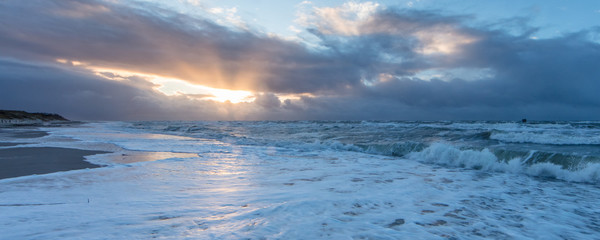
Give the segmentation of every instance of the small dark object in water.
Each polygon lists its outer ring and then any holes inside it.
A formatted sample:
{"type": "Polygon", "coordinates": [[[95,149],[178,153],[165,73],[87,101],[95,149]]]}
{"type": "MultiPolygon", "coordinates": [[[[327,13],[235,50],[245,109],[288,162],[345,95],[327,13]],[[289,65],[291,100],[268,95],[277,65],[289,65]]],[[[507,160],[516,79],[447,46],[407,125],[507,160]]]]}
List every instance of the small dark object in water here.
{"type": "Polygon", "coordinates": [[[388,225],[389,228],[397,226],[402,225],[406,222],[405,221],[404,219],[396,219],[394,222],[388,225]]]}
{"type": "Polygon", "coordinates": [[[524,118],[520,121],[522,121],[522,123],[526,123],[527,121],[528,120],[524,118]]]}

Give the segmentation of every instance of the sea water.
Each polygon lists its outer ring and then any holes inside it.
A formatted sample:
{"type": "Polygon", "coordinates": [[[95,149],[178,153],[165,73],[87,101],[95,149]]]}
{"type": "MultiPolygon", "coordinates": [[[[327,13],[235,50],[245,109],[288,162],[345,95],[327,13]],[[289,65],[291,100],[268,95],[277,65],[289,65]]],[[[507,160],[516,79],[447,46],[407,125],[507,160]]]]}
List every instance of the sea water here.
{"type": "Polygon", "coordinates": [[[313,239],[600,239],[600,210],[597,206],[600,198],[600,122],[536,122],[532,123],[486,122],[303,121],[299,122],[106,122],[42,129],[49,132],[48,136],[30,140],[19,147],[46,146],[112,151],[112,153],[89,156],[87,160],[105,167],[0,180],[0,239],[313,239]]]}

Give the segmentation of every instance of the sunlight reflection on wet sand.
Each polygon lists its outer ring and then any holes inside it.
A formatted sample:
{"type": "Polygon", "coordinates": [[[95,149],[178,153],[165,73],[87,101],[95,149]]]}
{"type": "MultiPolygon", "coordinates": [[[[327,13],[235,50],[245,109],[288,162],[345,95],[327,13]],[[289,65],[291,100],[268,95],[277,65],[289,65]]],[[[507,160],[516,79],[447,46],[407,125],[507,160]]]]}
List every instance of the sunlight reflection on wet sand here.
{"type": "Polygon", "coordinates": [[[120,153],[117,155],[110,156],[110,160],[115,163],[125,164],[139,162],[155,161],[160,160],[174,158],[189,158],[198,157],[198,154],[190,153],[161,152],[155,152],[129,151],[126,153],[120,153]]]}

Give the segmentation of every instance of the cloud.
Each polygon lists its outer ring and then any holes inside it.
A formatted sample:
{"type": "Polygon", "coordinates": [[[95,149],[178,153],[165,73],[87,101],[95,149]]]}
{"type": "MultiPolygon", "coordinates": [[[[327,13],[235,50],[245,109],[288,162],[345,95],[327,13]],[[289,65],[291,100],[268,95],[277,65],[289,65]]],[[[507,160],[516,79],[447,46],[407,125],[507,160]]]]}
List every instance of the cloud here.
{"type": "Polygon", "coordinates": [[[42,0],[22,1],[10,0],[0,3],[0,52],[10,57],[40,61],[52,61],[62,59],[85,62],[98,67],[122,69],[138,72],[148,72],[159,75],[182,79],[194,83],[219,88],[290,93],[310,92],[333,89],[358,82],[357,75],[351,62],[340,61],[337,55],[324,52],[318,53],[310,52],[301,44],[238,29],[230,29],[206,19],[194,18],[150,5],[131,7],[125,2],[61,0],[42,0]],[[62,12],[77,12],[77,16],[62,12]]]}
{"type": "Polygon", "coordinates": [[[218,16],[219,16],[223,16],[221,18],[217,17],[216,23],[217,22],[218,24],[225,25],[230,24],[239,28],[242,29],[248,30],[249,27],[247,25],[241,18],[241,17],[237,15],[238,10],[236,7],[228,8],[220,8],[216,7],[218,8],[211,8],[207,11],[218,16]],[[221,20],[224,19],[225,21],[221,20]]]}
{"type": "Polygon", "coordinates": [[[208,100],[197,100],[209,96],[185,95],[167,96],[154,89],[155,85],[141,78],[135,76],[122,78],[117,81],[98,76],[92,72],[70,67],[64,67],[48,64],[27,63],[20,61],[0,58],[0,109],[19,109],[36,112],[54,112],[59,113],[70,119],[82,120],[230,120],[258,119],[267,113],[263,109],[264,101],[257,104],[253,102],[241,104],[222,103],[208,100]]]}
{"type": "MultiPolygon", "coordinates": [[[[600,99],[596,96],[600,85],[600,44],[589,39],[600,31],[596,29],[566,34],[555,38],[532,39],[537,29],[521,24],[518,33],[501,25],[477,25],[474,16],[449,15],[442,12],[380,7],[375,2],[347,3],[338,7],[314,8],[302,18],[309,33],[318,39],[314,48],[300,42],[253,32],[249,29],[229,28],[207,19],[187,16],[149,4],[131,7],[126,2],[62,0],[35,0],[25,1],[7,0],[0,3],[0,57],[5,57],[0,63],[0,107],[42,111],[55,111],[80,119],[201,119],[205,120],[380,119],[519,119],[523,117],[543,119],[600,119],[600,99]],[[182,92],[168,96],[157,90],[156,84],[143,77],[123,76],[109,72],[92,73],[87,66],[124,70],[178,79],[211,87],[253,91],[254,102],[232,104],[206,100],[210,94],[182,92]],[[295,98],[283,98],[291,93],[295,98]]],[[[527,22],[522,17],[515,22],[527,22]]],[[[312,7],[310,2],[301,5],[312,7]]]]}
{"type": "Polygon", "coordinates": [[[299,16],[298,22],[303,25],[306,26],[316,27],[321,32],[327,34],[337,34],[350,36],[361,34],[361,25],[369,21],[369,20],[377,11],[380,6],[378,3],[368,2],[361,3],[353,2],[348,2],[338,7],[327,7],[321,8],[313,7],[310,11],[303,13],[299,16]]]}
{"type": "MultiPolygon", "coordinates": [[[[334,109],[355,109],[362,105],[390,106],[385,111],[399,112],[407,115],[357,110],[348,116],[378,116],[384,118],[404,118],[461,119],[513,119],[522,116],[533,116],[543,119],[600,119],[600,100],[592,89],[600,89],[600,69],[593,67],[595,62],[600,62],[600,45],[590,40],[591,36],[598,33],[597,29],[573,33],[550,39],[530,39],[537,29],[524,26],[518,35],[512,34],[512,29],[492,28],[467,23],[472,16],[450,16],[428,11],[411,11],[396,9],[385,9],[375,13],[357,27],[357,33],[349,34],[343,31],[337,33],[317,25],[313,31],[328,47],[346,54],[347,59],[361,59],[362,75],[364,86],[352,93],[353,98],[339,98],[350,104],[340,107],[341,102],[328,99],[339,106],[327,105],[334,109]],[[433,77],[424,82],[421,76],[427,72],[448,72],[464,72],[451,78],[433,77]],[[360,102],[352,101],[360,98],[360,102]]],[[[311,104],[319,105],[318,99],[313,99],[311,104]]]]}
{"type": "Polygon", "coordinates": [[[256,97],[255,103],[263,107],[272,109],[281,107],[281,102],[277,96],[271,93],[265,93],[263,94],[258,94],[256,97]]]}

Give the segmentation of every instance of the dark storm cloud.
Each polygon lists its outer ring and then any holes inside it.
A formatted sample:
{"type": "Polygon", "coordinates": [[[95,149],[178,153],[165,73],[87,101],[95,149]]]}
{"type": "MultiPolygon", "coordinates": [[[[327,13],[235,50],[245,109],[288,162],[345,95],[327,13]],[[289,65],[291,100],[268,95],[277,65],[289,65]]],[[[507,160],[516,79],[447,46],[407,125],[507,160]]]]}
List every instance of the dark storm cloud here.
{"type": "Polygon", "coordinates": [[[387,96],[396,96],[395,99],[407,104],[428,107],[439,107],[451,106],[455,107],[476,105],[489,106],[506,106],[545,103],[600,107],[600,99],[595,91],[600,88],[600,44],[589,41],[586,33],[576,33],[552,39],[534,40],[527,37],[516,37],[500,32],[489,32],[481,31],[477,33],[480,40],[464,47],[462,55],[448,58],[455,58],[449,63],[447,59],[431,60],[432,67],[443,68],[464,67],[492,69],[495,75],[488,78],[469,81],[458,78],[447,81],[434,80],[430,81],[419,81],[414,78],[404,77],[375,86],[370,92],[380,97],[387,96]]]}
{"type": "Polygon", "coordinates": [[[149,89],[136,87],[124,82],[111,81],[95,77],[90,74],[80,73],[50,66],[43,66],[0,59],[0,93],[1,97],[0,108],[7,109],[22,109],[30,111],[51,112],[58,112],[70,118],[81,119],[100,119],[104,120],[117,119],[129,119],[133,116],[147,117],[151,112],[164,113],[159,105],[154,105],[160,97],[149,95],[149,89]]]}
{"type": "Polygon", "coordinates": [[[240,105],[223,104],[211,101],[200,101],[183,95],[179,96],[167,96],[152,89],[153,85],[147,81],[136,77],[126,78],[119,81],[108,80],[97,76],[90,72],[76,69],[53,66],[48,64],[34,64],[0,58],[0,109],[15,109],[36,112],[52,112],[59,113],[70,119],[81,120],[211,120],[229,119],[239,120],[248,118],[251,113],[261,114],[260,110],[251,103],[240,105]]]}
{"type": "Polygon", "coordinates": [[[166,96],[154,90],[153,85],[144,79],[128,78],[121,82],[110,81],[74,67],[68,69],[0,60],[1,107],[60,112],[77,118],[92,119],[283,119],[517,119],[524,117],[543,119],[600,119],[600,43],[590,40],[600,32],[597,28],[547,39],[532,39],[536,29],[523,24],[527,19],[516,19],[519,35],[501,25],[476,25],[473,16],[450,16],[439,12],[390,9],[380,11],[358,26],[356,34],[347,34],[313,27],[308,30],[321,40],[319,48],[310,49],[301,44],[244,30],[227,28],[205,19],[193,18],[151,5],[132,7],[106,1],[42,0],[21,1],[10,0],[0,2],[0,56],[16,58],[24,61],[53,62],[59,58],[86,62],[96,66],[107,67],[180,78],[192,82],[215,87],[258,91],[255,103],[230,104],[195,100],[202,96],[166,96]],[[449,78],[433,77],[425,82],[421,74],[428,71],[447,71],[458,69],[487,70],[493,74],[472,79],[458,74],[449,78]],[[280,100],[276,95],[287,93],[312,93],[297,100],[280,100]]]}
{"type": "Polygon", "coordinates": [[[494,119],[532,115],[548,119],[600,119],[600,99],[597,92],[600,88],[600,43],[591,41],[591,37],[599,33],[598,29],[568,34],[550,39],[532,39],[536,29],[522,25],[518,36],[507,30],[468,26],[465,22],[469,17],[450,17],[430,12],[409,12],[391,9],[381,12],[360,27],[361,35],[348,36],[321,33],[316,29],[312,30],[332,48],[353,52],[357,58],[361,56],[368,58],[363,69],[363,75],[376,80],[381,73],[390,73],[393,78],[378,82],[371,86],[356,88],[351,99],[344,99],[348,104],[343,107],[335,106],[330,109],[356,108],[357,104],[351,100],[360,95],[361,102],[378,106],[389,106],[389,102],[397,107],[383,108],[379,111],[361,115],[412,119],[414,115],[426,118],[446,118],[462,115],[453,113],[461,112],[464,119],[494,119]],[[459,76],[443,80],[434,78],[429,81],[424,81],[414,74],[427,70],[444,71],[456,68],[485,69],[493,72],[492,76],[466,80],[459,76]],[[435,45],[437,37],[444,43],[456,41],[455,51],[449,54],[425,54],[420,51],[427,48],[428,41],[435,45]],[[408,117],[401,117],[402,114],[390,114],[389,110],[407,113],[408,117]],[[391,57],[400,60],[391,63],[385,61],[391,57]],[[450,33],[455,38],[447,39],[443,33],[450,33]],[[425,33],[425,38],[414,33],[425,33]],[[469,41],[460,42],[461,38],[469,41]]]}
{"type": "Polygon", "coordinates": [[[280,107],[281,103],[281,102],[277,96],[271,93],[267,93],[263,94],[260,94],[256,95],[256,99],[254,102],[257,104],[266,108],[270,108],[271,109],[280,107]]]}
{"type": "Polygon", "coordinates": [[[381,73],[390,73],[401,76],[409,76],[419,71],[436,67],[444,67],[443,63],[434,57],[423,55],[420,51],[427,47],[434,40],[445,34],[453,34],[455,38],[439,39],[441,41],[452,41],[459,37],[474,37],[478,30],[462,27],[461,22],[471,18],[466,16],[445,16],[438,13],[425,11],[406,11],[391,8],[377,12],[369,19],[357,24],[356,28],[357,34],[346,34],[342,32],[338,33],[327,28],[321,30],[319,26],[308,30],[319,38],[323,44],[341,57],[357,66],[361,67],[363,77],[374,78],[381,73]]]}
{"type": "Polygon", "coordinates": [[[39,0],[25,1],[9,0],[0,3],[0,52],[9,56],[28,59],[52,61],[58,58],[86,62],[94,65],[176,77],[192,82],[221,88],[297,93],[333,89],[358,83],[357,71],[352,62],[342,61],[334,55],[326,53],[311,53],[299,44],[253,33],[247,30],[232,30],[204,19],[193,18],[149,5],[129,7],[122,3],[112,3],[103,1],[53,0],[39,0]]]}

